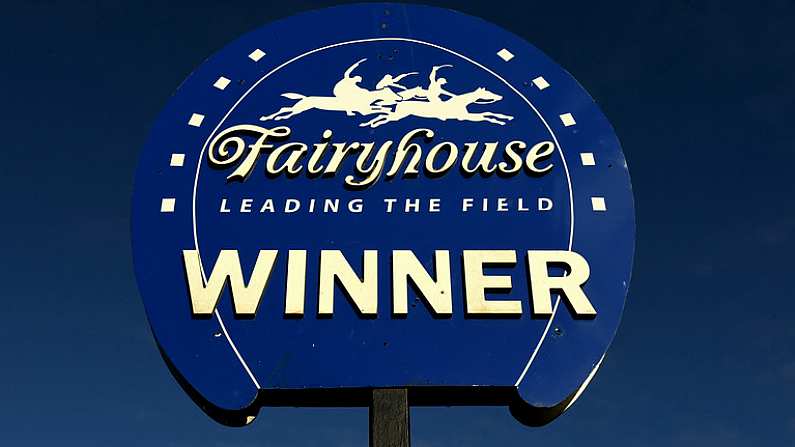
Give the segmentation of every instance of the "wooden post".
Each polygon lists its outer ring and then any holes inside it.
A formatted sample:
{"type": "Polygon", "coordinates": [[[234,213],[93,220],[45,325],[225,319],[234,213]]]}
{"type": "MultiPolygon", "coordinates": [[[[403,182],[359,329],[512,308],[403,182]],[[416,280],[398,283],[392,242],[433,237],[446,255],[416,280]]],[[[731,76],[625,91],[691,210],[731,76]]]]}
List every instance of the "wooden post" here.
{"type": "Polygon", "coordinates": [[[369,441],[370,447],[410,447],[410,435],[409,412],[407,389],[373,389],[369,412],[369,441]]]}

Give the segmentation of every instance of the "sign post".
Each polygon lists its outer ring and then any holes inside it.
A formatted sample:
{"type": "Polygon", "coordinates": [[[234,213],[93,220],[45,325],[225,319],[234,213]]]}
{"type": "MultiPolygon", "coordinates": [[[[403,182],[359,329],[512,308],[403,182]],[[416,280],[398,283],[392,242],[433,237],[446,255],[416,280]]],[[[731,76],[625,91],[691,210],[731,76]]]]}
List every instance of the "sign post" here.
{"type": "Polygon", "coordinates": [[[370,443],[372,447],[409,445],[409,396],[415,405],[505,405],[520,422],[530,425],[546,424],[570,408],[593,378],[618,327],[628,289],[634,249],[634,204],[627,165],[614,130],[591,97],[563,68],[521,38],[485,21],[453,11],[416,5],[367,3],[341,6],[297,15],[250,32],[208,59],[179,88],[156,121],[140,158],[133,200],[132,240],[138,284],[157,345],[181,386],[209,416],[229,426],[251,423],[264,405],[370,406],[370,443]]]}
{"type": "Polygon", "coordinates": [[[369,431],[370,447],[410,447],[410,411],[408,403],[408,390],[404,388],[397,389],[373,389],[369,412],[369,431]]]}

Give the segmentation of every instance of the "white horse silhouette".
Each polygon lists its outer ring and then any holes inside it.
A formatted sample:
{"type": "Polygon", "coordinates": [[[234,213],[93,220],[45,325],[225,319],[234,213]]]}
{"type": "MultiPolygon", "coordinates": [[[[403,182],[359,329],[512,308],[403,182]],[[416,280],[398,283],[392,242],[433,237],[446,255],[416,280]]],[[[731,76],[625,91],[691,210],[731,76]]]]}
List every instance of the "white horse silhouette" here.
{"type": "Polygon", "coordinates": [[[341,80],[336,83],[333,90],[334,96],[308,96],[296,93],[284,93],[280,96],[297,101],[293,105],[280,108],[277,112],[261,117],[259,121],[283,120],[312,109],[346,112],[347,116],[379,114],[374,118],[359,125],[363,127],[375,127],[411,116],[438,119],[444,121],[451,119],[462,121],[482,121],[503,125],[514,117],[494,112],[473,113],[466,108],[472,104],[489,104],[501,100],[502,96],[493,93],[482,87],[460,95],[448,92],[441,87],[448,82],[443,78],[436,78],[437,70],[452,66],[448,65],[434,66],[429,77],[430,84],[425,88],[419,86],[408,88],[397,83],[400,79],[419,73],[413,72],[394,76],[387,74],[378,83],[375,90],[369,90],[358,85],[362,80],[361,76],[353,76],[353,72],[366,58],[353,63],[345,72],[341,80]],[[440,94],[447,96],[446,100],[440,100],[440,94]]]}
{"type": "Polygon", "coordinates": [[[438,119],[444,121],[451,119],[462,121],[484,121],[500,125],[504,125],[508,121],[512,120],[513,116],[492,112],[471,113],[466,108],[472,104],[487,104],[502,100],[502,96],[495,94],[484,88],[480,87],[473,91],[456,96],[444,101],[432,102],[404,100],[396,103],[395,110],[386,109],[380,111],[380,115],[367,122],[361,123],[360,126],[373,128],[389,122],[400,120],[409,116],[413,116],[438,119]]]}
{"type": "Polygon", "coordinates": [[[286,98],[299,101],[291,106],[283,107],[273,114],[261,117],[259,121],[278,120],[283,120],[312,109],[331,111],[356,112],[362,115],[368,115],[383,112],[386,106],[394,104],[402,98],[388,88],[367,92],[352,98],[344,98],[333,96],[307,96],[295,93],[285,93],[281,95],[286,98]]]}

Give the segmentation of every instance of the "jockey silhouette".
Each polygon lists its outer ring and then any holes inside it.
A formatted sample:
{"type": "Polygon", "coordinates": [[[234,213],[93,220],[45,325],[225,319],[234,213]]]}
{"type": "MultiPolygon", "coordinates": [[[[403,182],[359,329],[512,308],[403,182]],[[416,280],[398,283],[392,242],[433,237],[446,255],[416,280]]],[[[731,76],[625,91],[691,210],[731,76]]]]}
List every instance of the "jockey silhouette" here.
{"type": "Polygon", "coordinates": [[[457,96],[443,89],[443,86],[448,82],[444,77],[436,78],[436,74],[438,69],[446,67],[452,67],[452,65],[446,65],[434,66],[429,77],[430,82],[427,89],[425,91],[425,95],[428,101],[433,103],[437,103],[441,102],[440,95],[445,95],[451,98],[457,96]]]}
{"type": "Polygon", "coordinates": [[[397,83],[402,79],[408,76],[418,74],[418,72],[411,72],[409,73],[405,73],[394,77],[390,74],[384,75],[382,79],[376,84],[376,91],[384,88],[391,87],[397,88],[403,90],[407,90],[407,87],[397,83]]]}
{"type": "Polygon", "coordinates": [[[368,101],[370,91],[361,87],[357,84],[362,81],[362,76],[351,76],[352,72],[363,62],[367,60],[364,58],[351,65],[344,73],[343,78],[336,83],[333,89],[333,95],[338,98],[346,101],[351,105],[346,111],[347,116],[354,116],[353,110],[358,108],[363,104],[358,104],[363,101],[368,101]]]}

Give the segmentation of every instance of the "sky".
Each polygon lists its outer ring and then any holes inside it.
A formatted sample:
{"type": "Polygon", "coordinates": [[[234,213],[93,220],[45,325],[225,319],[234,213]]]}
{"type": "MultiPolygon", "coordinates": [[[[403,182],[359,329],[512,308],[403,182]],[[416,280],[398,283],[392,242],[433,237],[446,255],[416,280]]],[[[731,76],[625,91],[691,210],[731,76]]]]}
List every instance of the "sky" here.
{"type": "MultiPolygon", "coordinates": [[[[525,38],[566,68],[591,93],[617,131],[631,171],[637,211],[637,247],[633,277],[623,321],[604,364],[586,393],[568,413],[544,428],[524,427],[502,407],[412,408],[411,426],[413,446],[631,445],[636,446],[792,446],[795,433],[795,331],[791,251],[795,248],[795,192],[791,172],[795,159],[791,117],[795,99],[795,4],[788,2],[687,1],[641,2],[491,2],[426,2],[482,17],[525,38]]],[[[241,34],[281,17],[338,3],[313,1],[251,2],[29,2],[6,2],[0,20],[0,132],[0,189],[2,193],[0,278],[3,284],[0,335],[0,445],[29,446],[359,446],[368,443],[367,409],[264,408],[252,426],[232,429],[214,423],[184,394],[164,365],[152,339],[133,275],[129,223],[133,173],[150,125],[182,80],[207,57],[241,34]]]]}

